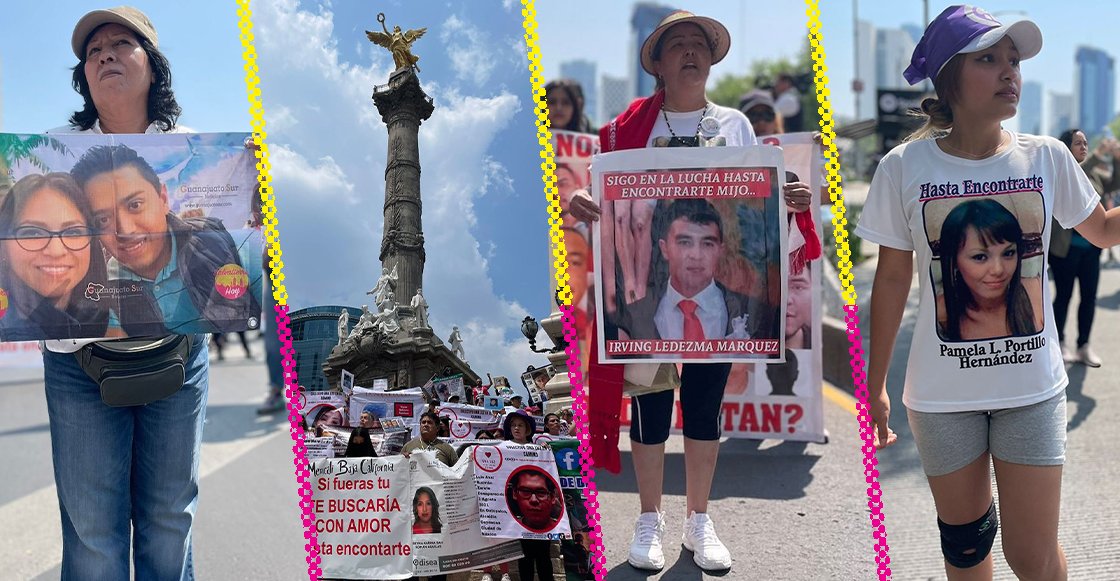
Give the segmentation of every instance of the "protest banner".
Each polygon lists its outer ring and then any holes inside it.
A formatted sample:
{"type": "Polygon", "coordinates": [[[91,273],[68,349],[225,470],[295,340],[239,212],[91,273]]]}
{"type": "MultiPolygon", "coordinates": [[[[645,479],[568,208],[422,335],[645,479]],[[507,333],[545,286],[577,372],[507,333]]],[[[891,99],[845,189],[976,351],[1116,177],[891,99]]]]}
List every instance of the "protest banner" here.
{"type": "Polygon", "coordinates": [[[347,426],[351,424],[345,414],[346,404],[346,398],[343,394],[333,391],[301,391],[299,395],[301,409],[308,427],[314,428],[320,425],[327,426],[347,426]]]}
{"type": "Polygon", "coordinates": [[[350,372],[342,369],[340,383],[340,388],[345,395],[350,395],[354,386],[354,375],[350,372]]]}
{"type": "Polygon", "coordinates": [[[605,217],[593,228],[596,270],[596,318],[604,340],[599,342],[599,359],[605,363],[647,362],[672,363],[701,360],[708,362],[781,361],[784,356],[785,292],[787,273],[787,212],[781,191],[786,177],[781,149],[771,146],[739,147],[653,148],[599,154],[594,159],[592,183],[605,217]],[[603,236],[601,222],[627,222],[634,213],[642,213],[642,229],[618,229],[610,236],[603,236]],[[604,293],[602,274],[616,265],[623,279],[614,281],[614,293],[604,293]]]}
{"type": "MultiPolygon", "coordinates": [[[[586,378],[586,363],[589,357],[590,321],[589,313],[593,313],[594,297],[591,273],[591,243],[590,228],[587,223],[578,222],[567,213],[573,193],[579,189],[587,187],[591,179],[591,160],[600,149],[598,136],[554,129],[553,138],[556,184],[563,221],[561,228],[566,252],[568,280],[580,355],[581,370],[586,378]]],[[[550,280],[556,281],[555,262],[550,259],[550,280]]],[[[549,298],[553,299],[558,289],[554,288],[549,298]]],[[[608,279],[613,280],[613,273],[608,279]]]]}
{"type": "Polygon", "coordinates": [[[465,404],[444,403],[437,408],[437,414],[441,417],[448,417],[453,421],[457,420],[477,422],[491,422],[495,420],[495,416],[494,412],[483,407],[465,404]]]}
{"type": "MultiPolygon", "coordinates": [[[[789,272],[784,332],[786,352],[783,363],[755,364],[734,364],[725,389],[720,422],[723,435],[734,438],[777,439],[824,442],[821,335],[822,323],[821,263],[818,258],[799,270],[789,272]]],[[[821,186],[820,147],[813,142],[811,133],[796,133],[764,137],[763,143],[782,147],[786,171],[811,186],[811,191],[818,192],[821,186]]],[[[793,254],[804,241],[796,227],[790,226],[788,253],[793,254]]],[[[621,412],[623,429],[628,429],[631,422],[629,398],[624,398],[621,412]]],[[[673,433],[680,433],[682,425],[678,406],[674,406],[672,425],[673,433]]],[[[819,197],[814,195],[810,215],[819,216],[819,197]]]]}
{"type": "Polygon", "coordinates": [[[449,467],[440,462],[434,452],[417,452],[410,456],[412,487],[412,543],[416,576],[440,575],[483,568],[491,565],[516,559],[522,556],[520,542],[483,537],[480,526],[478,495],[474,480],[475,466],[470,457],[461,457],[455,466],[449,467]]]}
{"type": "Polygon", "coordinates": [[[412,496],[409,460],[401,455],[385,458],[351,458],[319,459],[311,464],[312,482],[312,506],[315,520],[314,525],[320,550],[322,578],[405,580],[414,574],[409,507],[412,496]]]}
{"type": "Polygon", "coordinates": [[[498,396],[484,396],[483,401],[484,404],[483,408],[492,411],[500,411],[504,408],[502,398],[498,396]]]}
{"type": "Polygon", "coordinates": [[[29,341],[27,342],[0,342],[0,369],[41,369],[43,365],[43,359],[38,342],[29,341]]]}
{"type": "Polygon", "coordinates": [[[574,439],[561,438],[548,443],[555,456],[561,488],[572,534],[570,539],[561,540],[561,553],[566,573],[569,579],[589,580],[594,578],[591,560],[590,526],[587,514],[585,493],[586,483],[582,476],[580,464],[579,442],[574,439]]]}
{"type": "Polygon", "coordinates": [[[380,427],[380,418],[393,417],[418,420],[419,416],[425,409],[423,392],[418,388],[393,391],[378,391],[356,386],[350,396],[350,403],[349,408],[351,425],[359,426],[362,412],[369,412],[375,427],[380,427]]]}
{"type": "Polygon", "coordinates": [[[13,185],[0,204],[0,231],[10,232],[0,245],[0,341],[16,341],[228,332],[259,328],[263,294],[261,220],[255,153],[244,146],[248,133],[127,135],[75,134],[30,135],[0,133],[0,169],[6,168],[13,185]],[[181,288],[183,301],[162,301],[165,288],[181,288]],[[128,231],[124,231],[116,216],[129,214],[128,231]],[[40,260],[51,247],[49,273],[40,260]]]}
{"type": "Polygon", "coordinates": [[[306,458],[310,461],[323,458],[332,458],[336,457],[335,439],[334,435],[324,437],[311,437],[305,438],[306,451],[306,458]]]}
{"type": "Polygon", "coordinates": [[[522,445],[506,441],[494,446],[474,448],[470,458],[475,465],[475,481],[478,491],[482,535],[493,538],[520,539],[558,539],[570,535],[568,517],[560,487],[555,458],[550,449],[532,444],[522,445]]]}

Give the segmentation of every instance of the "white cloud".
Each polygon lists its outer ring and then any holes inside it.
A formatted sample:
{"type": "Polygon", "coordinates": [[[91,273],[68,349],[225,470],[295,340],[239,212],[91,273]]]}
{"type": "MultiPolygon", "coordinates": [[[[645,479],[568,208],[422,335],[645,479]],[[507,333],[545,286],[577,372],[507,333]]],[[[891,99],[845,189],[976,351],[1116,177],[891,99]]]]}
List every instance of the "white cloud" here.
{"type": "Polygon", "coordinates": [[[503,7],[507,10],[511,10],[514,5],[520,5],[521,3],[516,0],[502,0],[503,7]]]}
{"type": "MultiPolygon", "coordinates": [[[[354,40],[335,36],[334,15],[327,9],[303,11],[296,0],[254,1],[253,5],[262,98],[269,125],[268,139],[287,287],[293,308],[330,304],[358,306],[369,301],[364,292],[373,286],[379,271],[387,133],[370,95],[375,84],[386,82],[393,65],[388,53],[378,48],[372,65],[341,62],[337,46],[354,40]]],[[[491,144],[509,127],[522,106],[518,97],[504,90],[486,97],[467,94],[462,88],[425,80],[422,87],[435,99],[436,111],[421,127],[419,137],[422,172],[423,222],[427,258],[423,288],[430,305],[430,323],[444,340],[458,324],[472,369],[484,376],[487,372],[515,379],[529,361],[538,361],[516,330],[528,312],[516,301],[505,298],[488,276],[488,260],[500,250],[485,236],[489,225],[479,225],[474,204],[482,195],[513,192],[513,182],[505,166],[489,154],[491,144]]],[[[485,39],[484,34],[453,17],[445,25],[446,42],[470,46],[485,39]]]]}
{"type": "Polygon", "coordinates": [[[493,55],[495,47],[488,45],[489,35],[476,27],[460,19],[452,14],[443,24],[440,34],[441,39],[445,45],[453,69],[460,80],[472,80],[477,86],[485,85],[496,65],[497,61],[493,55]]]}

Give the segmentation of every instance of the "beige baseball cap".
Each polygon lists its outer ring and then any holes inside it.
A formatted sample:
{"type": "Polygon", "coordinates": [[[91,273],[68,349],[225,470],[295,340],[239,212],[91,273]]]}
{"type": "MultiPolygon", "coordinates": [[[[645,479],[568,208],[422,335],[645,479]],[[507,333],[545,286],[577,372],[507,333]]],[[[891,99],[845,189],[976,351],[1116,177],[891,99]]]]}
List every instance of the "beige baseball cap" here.
{"type": "Polygon", "coordinates": [[[154,26],[146,15],[138,9],[128,6],[119,7],[92,11],[81,18],[75,27],[72,37],[72,46],[74,53],[78,58],[82,59],[86,41],[92,32],[102,25],[113,23],[121,25],[148,40],[158,49],[158,36],[154,26]]]}
{"type": "Polygon", "coordinates": [[[653,51],[661,37],[668,29],[677,24],[688,22],[699,26],[703,31],[712,45],[712,65],[720,62],[728,53],[730,46],[730,39],[729,32],[723,24],[711,18],[698,16],[688,11],[680,10],[670,14],[660,21],[658,26],[644,41],[641,51],[641,63],[644,70],[651,74],[656,74],[653,67],[653,51]]]}

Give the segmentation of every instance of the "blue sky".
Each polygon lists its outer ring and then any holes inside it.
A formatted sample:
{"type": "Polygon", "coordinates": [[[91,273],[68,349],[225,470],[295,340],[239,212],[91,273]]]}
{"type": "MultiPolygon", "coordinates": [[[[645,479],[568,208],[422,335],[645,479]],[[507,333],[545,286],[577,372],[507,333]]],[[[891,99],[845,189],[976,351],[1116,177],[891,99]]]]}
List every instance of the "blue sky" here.
{"type": "MultiPolygon", "coordinates": [[[[160,48],[171,63],[176,97],[185,112],[179,122],[197,131],[250,131],[250,106],[246,95],[236,5],[233,1],[199,0],[185,11],[179,3],[132,0],[128,3],[145,11],[160,34],[160,48]]],[[[70,115],[81,106],[81,98],[71,87],[71,68],[78,62],[69,45],[74,25],[88,11],[105,7],[102,3],[70,0],[47,2],[4,2],[0,28],[0,125],[5,132],[37,133],[65,124],[70,115]]]]}
{"type": "MultiPolygon", "coordinates": [[[[1041,82],[1045,92],[1071,93],[1074,80],[1074,57],[1077,46],[1083,44],[1101,48],[1115,57],[1120,56],[1120,38],[1112,25],[1115,14],[1114,2],[1055,2],[1051,0],[1017,0],[977,4],[1003,21],[1024,16],[1010,13],[1020,12],[1040,26],[1044,41],[1042,52],[1033,59],[1024,62],[1021,67],[1024,80],[1041,82]],[[1101,10],[1106,4],[1112,10],[1101,10]]],[[[852,1],[822,2],[822,31],[827,58],[833,109],[844,115],[853,115],[854,99],[851,91],[853,42],[852,1]]],[[[905,24],[924,25],[921,0],[858,0],[859,18],[882,28],[897,28],[905,24]]],[[[954,2],[930,1],[929,15],[932,19],[954,2]]]]}
{"type": "Polygon", "coordinates": [[[373,287],[381,268],[378,259],[382,230],[387,131],[370,97],[374,85],[386,82],[394,67],[390,52],[367,41],[364,30],[380,30],[376,12],[385,11],[388,27],[429,28],[414,46],[424,90],[435,99],[436,111],[420,128],[424,230],[427,256],[423,289],[430,306],[430,324],[446,340],[453,324],[459,326],[468,359],[476,372],[508,376],[513,384],[528,364],[547,365],[545,357],[531,353],[518,328],[524,315],[543,318],[549,315],[548,223],[520,9],[497,0],[453,4],[427,1],[370,3],[357,0],[326,2],[276,0],[253,3],[263,105],[268,126],[289,295],[294,308],[323,304],[368,305],[367,290],[373,287]]]}
{"type": "MultiPolygon", "coordinates": [[[[377,257],[381,238],[386,132],[370,97],[373,85],[385,82],[394,67],[390,53],[366,40],[364,30],[381,30],[375,14],[386,11],[389,26],[429,29],[415,46],[425,90],[436,99],[436,113],[421,127],[422,186],[427,257],[424,288],[434,329],[445,339],[458,324],[474,371],[508,376],[513,385],[527,365],[547,365],[545,357],[531,353],[518,328],[525,314],[541,319],[550,314],[548,226],[520,4],[500,0],[460,3],[424,1],[402,2],[259,0],[252,3],[263,102],[272,159],[287,287],[293,309],[320,304],[364,305],[381,269],[377,257]]],[[[185,9],[182,4],[134,1],[153,20],[172,68],[176,95],[185,112],[180,122],[198,131],[245,131],[251,129],[235,3],[200,1],[185,9]]],[[[65,2],[6,4],[0,28],[0,91],[4,132],[39,132],[64,124],[81,99],[70,87],[70,68],[77,62],[68,45],[74,23],[96,4],[65,2]],[[12,25],[30,22],[58,22],[55,27],[12,25]]],[[[552,345],[542,332],[540,345],[552,345]]]]}

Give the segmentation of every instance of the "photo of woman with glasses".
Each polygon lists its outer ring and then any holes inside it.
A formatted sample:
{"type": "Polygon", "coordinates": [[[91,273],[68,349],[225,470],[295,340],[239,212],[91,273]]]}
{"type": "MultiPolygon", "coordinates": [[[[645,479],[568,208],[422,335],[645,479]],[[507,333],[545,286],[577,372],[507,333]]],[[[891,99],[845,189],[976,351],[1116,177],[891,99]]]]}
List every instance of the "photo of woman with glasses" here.
{"type": "Polygon", "coordinates": [[[52,173],[44,175],[29,175],[19,180],[6,195],[0,207],[0,288],[7,297],[7,308],[0,311],[0,341],[37,340],[45,335],[80,337],[105,337],[109,319],[108,301],[100,301],[107,279],[104,252],[91,227],[89,203],[77,183],[67,173],[52,173]]]}

